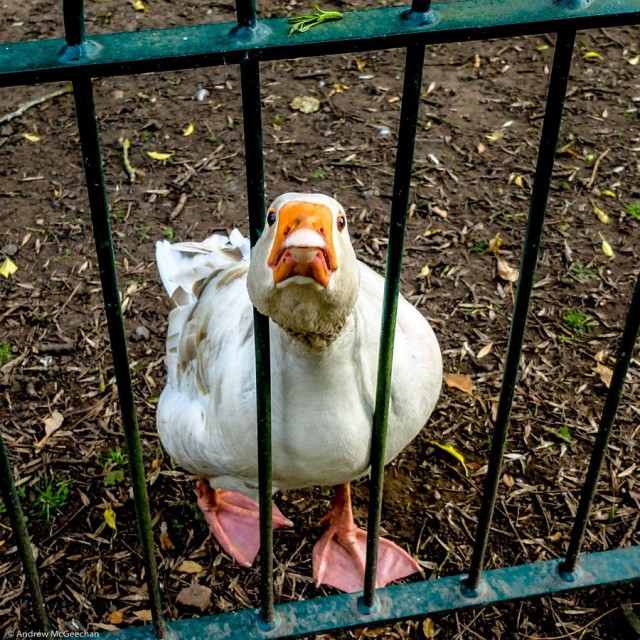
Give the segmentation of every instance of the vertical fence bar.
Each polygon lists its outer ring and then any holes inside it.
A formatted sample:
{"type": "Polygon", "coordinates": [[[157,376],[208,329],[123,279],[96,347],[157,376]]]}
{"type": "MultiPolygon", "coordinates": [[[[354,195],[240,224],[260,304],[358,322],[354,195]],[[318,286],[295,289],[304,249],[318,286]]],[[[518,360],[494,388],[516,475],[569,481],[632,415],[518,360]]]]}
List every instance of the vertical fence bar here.
{"type": "Polygon", "coordinates": [[[529,217],[520,267],[520,273],[512,317],[505,364],[487,475],[485,482],[473,553],[468,577],[463,586],[466,593],[472,597],[477,592],[480,576],[483,566],[500,478],[503,457],[505,452],[510,414],[518,373],[534,276],[547,206],[556,149],[575,40],[575,30],[566,30],[558,33],[552,71],[550,79],[545,113],[529,212],[529,217]]]}
{"type": "Polygon", "coordinates": [[[422,43],[407,47],[398,141],[390,222],[378,366],[376,398],[372,430],[371,470],[366,563],[363,604],[367,610],[374,606],[382,499],[391,373],[398,297],[414,150],[420,100],[425,47],[422,43]]]}
{"type": "Polygon", "coordinates": [[[154,553],[153,535],[136,412],[130,372],[126,338],[120,300],[103,171],[98,128],[91,79],[83,77],[73,81],[73,89],[92,219],[94,236],[107,320],[121,414],[124,430],[133,489],[135,508],[143,555],[150,605],[153,616],[155,630],[158,637],[165,638],[167,633],[159,588],[159,578],[154,553]]]}
{"type": "MultiPolygon", "coordinates": [[[[271,384],[269,319],[254,308],[254,333],[256,368],[256,391],[260,534],[260,586],[261,622],[264,629],[272,629],[276,623],[273,583],[273,567],[274,563],[273,544],[272,505],[271,397],[271,384]]],[[[259,62],[246,57],[240,64],[245,146],[245,159],[251,246],[255,245],[263,229],[265,218],[265,204],[262,121],[259,62]]],[[[257,20],[255,0],[236,0],[237,30],[242,30],[244,37],[253,35],[257,27],[257,20]]]]}
{"type": "Polygon", "coordinates": [[[33,614],[40,631],[47,633],[52,630],[32,548],[23,513],[17,493],[7,450],[0,429],[0,488],[11,526],[18,553],[23,566],[26,582],[33,605],[33,614]]]}
{"type": "MultiPolygon", "coordinates": [[[[272,490],[271,421],[271,379],[270,362],[269,319],[254,309],[254,335],[256,354],[256,385],[257,417],[260,525],[261,611],[263,622],[270,626],[274,623],[273,562],[272,490]]],[[[246,157],[246,169],[251,245],[255,244],[262,230],[265,218],[263,148],[261,110],[259,62],[247,59],[241,62],[241,79],[246,157]]]]}
{"type": "Polygon", "coordinates": [[[638,276],[622,336],[620,341],[616,363],[605,402],[589,465],[564,562],[559,567],[560,573],[567,581],[575,579],[574,573],[587,526],[590,509],[596,494],[597,485],[606,453],[608,443],[621,397],[624,383],[640,327],[640,276],[638,276]]]}

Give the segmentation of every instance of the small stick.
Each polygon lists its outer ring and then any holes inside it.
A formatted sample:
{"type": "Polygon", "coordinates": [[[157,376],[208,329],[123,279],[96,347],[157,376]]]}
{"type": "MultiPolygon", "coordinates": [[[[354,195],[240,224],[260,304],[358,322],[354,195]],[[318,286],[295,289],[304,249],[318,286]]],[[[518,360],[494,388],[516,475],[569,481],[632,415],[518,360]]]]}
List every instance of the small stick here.
{"type": "Polygon", "coordinates": [[[124,166],[126,171],[129,176],[130,182],[134,183],[136,176],[137,170],[131,165],[129,157],[129,149],[131,145],[130,140],[122,135],[119,139],[123,152],[123,160],[124,166]]]}
{"type": "Polygon", "coordinates": [[[72,92],[72,86],[68,84],[68,86],[27,102],[23,103],[19,108],[12,112],[0,117],[0,124],[3,124],[22,115],[26,111],[31,108],[56,97],[72,92]]]}
{"type": "Polygon", "coordinates": [[[608,148],[598,157],[594,164],[594,165],[591,177],[587,185],[587,188],[590,188],[593,184],[595,180],[600,162],[610,151],[612,149],[608,148]]]}
{"type": "Polygon", "coordinates": [[[170,220],[174,220],[182,211],[187,201],[188,196],[186,193],[182,193],[180,197],[179,201],[177,205],[170,215],[170,220]]]}

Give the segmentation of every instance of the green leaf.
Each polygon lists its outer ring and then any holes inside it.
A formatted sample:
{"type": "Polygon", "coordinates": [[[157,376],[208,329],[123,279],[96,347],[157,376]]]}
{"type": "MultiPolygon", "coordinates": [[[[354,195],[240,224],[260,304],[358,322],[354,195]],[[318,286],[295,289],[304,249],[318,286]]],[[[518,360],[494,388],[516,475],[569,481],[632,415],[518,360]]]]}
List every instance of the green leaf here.
{"type": "Polygon", "coordinates": [[[336,11],[324,11],[319,8],[318,5],[314,5],[314,11],[312,14],[308,14],[297,16],[293,16],[288,19],[289,24],[294,25],[290,28],[288,36],[290,36],[297,31],[303,33],[312,27],[331,20],[338,20],[343,18],[343,14],[336,11]]]}
{"type": "Polygon", "coordinates": [[[105,486],[113,486],[119,483],[124,481],[124,471],[120,469],[114,469],[105,475],[104,482],[105,486]]]}

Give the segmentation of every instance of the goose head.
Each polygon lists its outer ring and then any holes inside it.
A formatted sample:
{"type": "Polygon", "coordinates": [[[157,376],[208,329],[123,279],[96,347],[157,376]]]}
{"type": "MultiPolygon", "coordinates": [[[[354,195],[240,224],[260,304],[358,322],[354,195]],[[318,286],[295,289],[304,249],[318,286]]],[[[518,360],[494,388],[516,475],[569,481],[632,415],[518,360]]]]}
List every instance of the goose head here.
{"type": "Polygon", "coordinates": [[[287,193],[276,198],[267,211],[265,227],[260,238],[252,249],[247,285],[251,301],[260,313],[268,316],[288,334],[310,347],[325,347],[339,335],[355,305],[359,287],[359,272],[356,256],[350,240],[344,209],[336,200],[326,195],[315,194],[287,193]]]}

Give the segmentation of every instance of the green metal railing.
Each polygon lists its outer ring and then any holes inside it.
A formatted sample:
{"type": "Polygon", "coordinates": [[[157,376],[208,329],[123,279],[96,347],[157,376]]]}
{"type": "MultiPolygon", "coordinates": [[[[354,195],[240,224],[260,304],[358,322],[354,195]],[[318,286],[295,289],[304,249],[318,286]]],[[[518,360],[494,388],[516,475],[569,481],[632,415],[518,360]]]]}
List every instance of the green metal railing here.
{"type": "MultiPolygon", "coordinates": [[[[632,547],[579,555],[605,453],[640,325],[640,276],[635,288],[565,558],[483,571],[498,488],[534,276],[543,227],[576,30],[640,23],[640,0],[465,0],[432,5],[428,0],[416,0],[410,9],[391,7],[346,13],[343,20],[306,32],[304,39],[289,38],[286,18],[258,20],[254,0],[237,0],[237,22],[137,32],[85,36],[82,0],[63,1],[65,38],[0,45],[0,87],[66,80],[72,81],[103,293],[128,456],[155,635],[161,638],[281,638],[380,622],[587,587],[640,579],[640,547],[632,547]],[[261,61],[395,47],[406,48],[406,62],[391,212],[373,435],[366,572],[363,593],[340,595],[275,605],[273,589],[273,537],[271,518],[270,356],[267,318],[255,312],[261,542],[260,608],[170,623],[164,619],[116,271],[91,78],[239,63],[241,74],[251,244],[257,242],[265,214],[259,65],[261,61]],[[472,557],[468,574],[374,589],[382,502],[385,443],[395,322],[423,66],[425,44],[556,32],[557,41],[542,132],[493,439],[472,557]]],[[[52,630],[5,446],[0,434],[0,485],[33,602],[33,623],[42,631],[52,630]]],[[[150,638],[150,626],[121,630],[121,638],[150,638]]]]}

